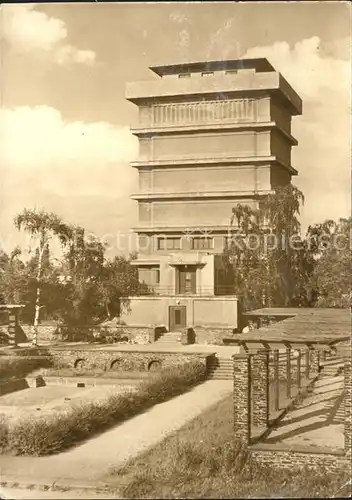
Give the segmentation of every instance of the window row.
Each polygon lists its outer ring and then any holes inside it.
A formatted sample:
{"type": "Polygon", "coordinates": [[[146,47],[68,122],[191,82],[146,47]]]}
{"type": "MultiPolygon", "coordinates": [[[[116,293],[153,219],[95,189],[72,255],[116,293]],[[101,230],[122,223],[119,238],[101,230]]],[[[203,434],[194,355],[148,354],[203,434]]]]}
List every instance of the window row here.
{"type": "MultiPolygon", "coordinates": [[[[188,72],[186,73],[182,73],[178,74],[178,77],[179,79],[184,78],[191,78],[192,74],[193,73],[188,72]]],[[[214,71],[205,71],[200,73],[200,75],[203,77],[210,76],[214,76],[214,71]]],[[[238,70],[225,70],[224,73],[226,75],[230,75],[237,74],[238,72],[238,70]]],[[[199,73],[195,73],[196,76],[199,76],[199,73]]],[[[217,71],[217,75],[218,74],[221,72],[217,71]]]]}
{"type": "MultiPolygon", "coordinates": [[[[181,237],[161,237],[163,238],[158,238],[157,243],[157,250],[179,250],[182,248],[181,241],[181,237]]],[[[191,249],[212,249],[214,246],[214,239],[207,237],[190,237],[190,243],[191,249]]]]}

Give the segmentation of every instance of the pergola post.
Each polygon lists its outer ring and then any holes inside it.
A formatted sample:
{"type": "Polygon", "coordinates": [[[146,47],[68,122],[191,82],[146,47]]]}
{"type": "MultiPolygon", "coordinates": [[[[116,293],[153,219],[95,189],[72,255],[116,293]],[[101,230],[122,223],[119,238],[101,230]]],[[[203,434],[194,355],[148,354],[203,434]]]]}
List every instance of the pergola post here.
{"type": "Polygon", "coordinates": [[[8,317],[9,321],[8,326],[8,332],[9,344],[12,348],[17,346],[18,316],[20,310],[26,306],[22,305],[14,305],[8,304],[10,305],[0,305],[0,310],[7,311],[8,313],[8,317]]]}
{"type": "Polygon", "coordinates": [[[18,322],[17,313],[14,311],[10,311],[9,314],[9,322],[8,329],[9,341],[9,345],[15,347],[17,346],[17,338],[16,333],[18,322]]]}
{"type": "Polygon", "coordinates": [[[313,348],[311,349],[310,350],[310,373],[312,374],[312,378],[316,377],[318,375],[319,371],[319,366],[320,354],[319,350],[313,348]]]}
{"type": "Polygon", "coordinates": [[[289,400],[291,397],[291,348],[287,348],[286,351],[286,395],[289,400]]]}
{"type": "Polygon", "coordinates": [[[310,372],[310,354],[309,350],[306,350],[305,353],[305,377],[308,381],[309,380],[310,372]]]}
{"type": "Polygon", "coordinates": [[[260,427],[267,427],[269,420],[269,352],[267,349],[257,350],[257,353],[251,356],[252,390],[252,403],[254,404],[253,411],[253,426],[260,427]]]}
{"type": "Polygon", "coordinates": [[[274,392],[275,390],[274,399],[274,410],[278,412],[280,405],[280,390],[279,369],[279,351],[280,350],[276,349],[273,354],[274,372],[274,392]]]}
{"type": "Polygon", "coordinates": [[[234,389],[233,393],[234,397],[233,405],[234,411],[234,430],[235,438],[247,445],[249,444],[251,436],[251,379],[250,356],[244,353],[233,356],[234,369],[233,376],[234,389]]]}
{"type": "Polygon", "coordinates": [[[297,359],[297,391],[301,386],[301,350],[298,350],[297,359]]]}

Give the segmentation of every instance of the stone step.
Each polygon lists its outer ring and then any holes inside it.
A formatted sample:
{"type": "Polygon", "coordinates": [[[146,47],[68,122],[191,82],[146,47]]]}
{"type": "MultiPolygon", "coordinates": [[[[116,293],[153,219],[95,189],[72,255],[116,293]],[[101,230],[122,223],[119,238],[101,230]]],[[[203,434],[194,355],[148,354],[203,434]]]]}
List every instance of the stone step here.
{"type": "Polygon", "coordinates": [[[181,335],[182,334],[172,333],[167,333],[169,334],[164,334],[163,336],[156,340],[156,343],[164,343],[175,342],[179,342],[181,335]]]}
{"type": "Polygon", "coordinates": [[[158,341],[155,343],[160,344],[170,344],[170,343],[174,344],[178,344],[181,342],[177,339],[165,339],[161,341],[158,341]]]}
{"type": "Polygon", "coordinates": [[[230,364],[223,363],[219,364],[211,364],[210,362],[209,367],[216,368],[220,368],[224,367],[226,368],[233,369],[233,365],[232,363],[230,364]]]}
{"type": "Polygon", "coordinates": [[[231,374],[221,374],[215,373],[213,374],[208,374],[208,379],[221,380],[231,380],[233,379],[233,375],[231,374]]]}
{"type": "Polygon", "coordinates": [[[232,369],[234,368],[232,364],[221,364],[219,365],[211,364],[210,363],[209,368],[224,368],[233,370],[232,369]]]}
{"type": "Polygon", "coordinates": [[[232,378],[233,376],[233,372],[223,372],[215,371],[213,372],[209,371],[208,374],[210,376],[224,376],[232,378]]]}

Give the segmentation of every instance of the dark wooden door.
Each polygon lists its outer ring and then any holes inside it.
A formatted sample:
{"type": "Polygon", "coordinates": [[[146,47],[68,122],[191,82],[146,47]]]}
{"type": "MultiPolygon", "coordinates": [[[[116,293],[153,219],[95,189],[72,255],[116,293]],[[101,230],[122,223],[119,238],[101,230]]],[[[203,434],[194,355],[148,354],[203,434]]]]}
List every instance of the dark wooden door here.
{"type": "Polygon", "coordinates": [[[169,306],[169,331],[175,331],[180,330],[186,327],[186,306],[169,306]]]}
{"type": "Polygon", "coordinates": [[[177,271],[177,286],[176,293],[181,294],[196,294],[196,266],[180,266],[177,271]]]}

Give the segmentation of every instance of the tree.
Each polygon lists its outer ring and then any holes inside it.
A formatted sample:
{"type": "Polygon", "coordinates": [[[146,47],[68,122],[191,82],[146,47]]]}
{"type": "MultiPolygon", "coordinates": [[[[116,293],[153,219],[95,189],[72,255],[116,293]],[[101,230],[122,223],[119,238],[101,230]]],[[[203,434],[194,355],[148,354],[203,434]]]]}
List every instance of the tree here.
{"type": "Polygon", "coordinates": [[[37,344],[38,327],[41,305],[42,277],[45,252],[49,253],[49,245],[50,241],[53,237],[57,237],[64,246],[71,236],[71,230],[69,226],[65,225],[60,217],[53,213],[48,213],[43,210],[39,212],[35,210],[24,209],[21,213],[17,214],[14,220],[15,227],[19,230],[23,229],[31,235],[32,239],[37,239],[36,243],[37,255],[37,265],[35,283],[36,292],[35,307],[33,326],[33,344],[37,344]]]}
{"type": "Polygon", "coordinates": [[[247,206],[240,204],[233,208],[231,220],[231,233],[224,251],[224,260],[227,271],[228,280],[234,284],[234,292],[242,297],[245,309],[252,309],[258,307],[263,307],[297,305],[306,305],[309,299],[304,287],[310,269],[305,242],[300,238],[300,224],[298,218],[300,206],[305,200],[302,193],[297,187],[290,185],[277,188],[274,194],[270,194],[262,200],[258,210],[254,210],[247,206]]]}
{"type": "Polygon", "coordinates": [[[64,262],[63,269],[67,277],[66,289],[69,297],[69,307],[62,311],[64,321],[70,324],[88,324],[110,319],[120,314],[120,309],[128,304],[127,296],[137,294],[139,290],[138,275],[136,268],[129,263],[133,256],[128,259],[119,255],[112,260],[105,259],[105,246],[95,237],[86,238],[84,228],[76,227],[72,230],[73,240],[69,243],[64,262]]]}
{"type": "Polygon", "coordinates": [[[130,296],[139,294],[140,286],[138,279],[138,272],[136,266],[131,265],[131,261],[135,257],[131,254],[128,260],[125,256],[117,256],[111,261],[107,261],[104,270],[104,278],[100,284],[101,295],[104,305],[107,318],[111,319],[115,316],[120,314],[122,308],[127,308],[129,303],[128,298],[130,296]]]}
{"type": "Polygon", "coordinates": [[[317,298],[317,305],[321,307],[351,307],[351,270],[352,256],[351,245],[352,217],[345,219],[341,218],[338,223],[329,220],[317,225],[309,227],[307,234],[311,239],[311,246],[314,250],[315,264],[311,279],[311,286],[316,290],[317,298]]]}

